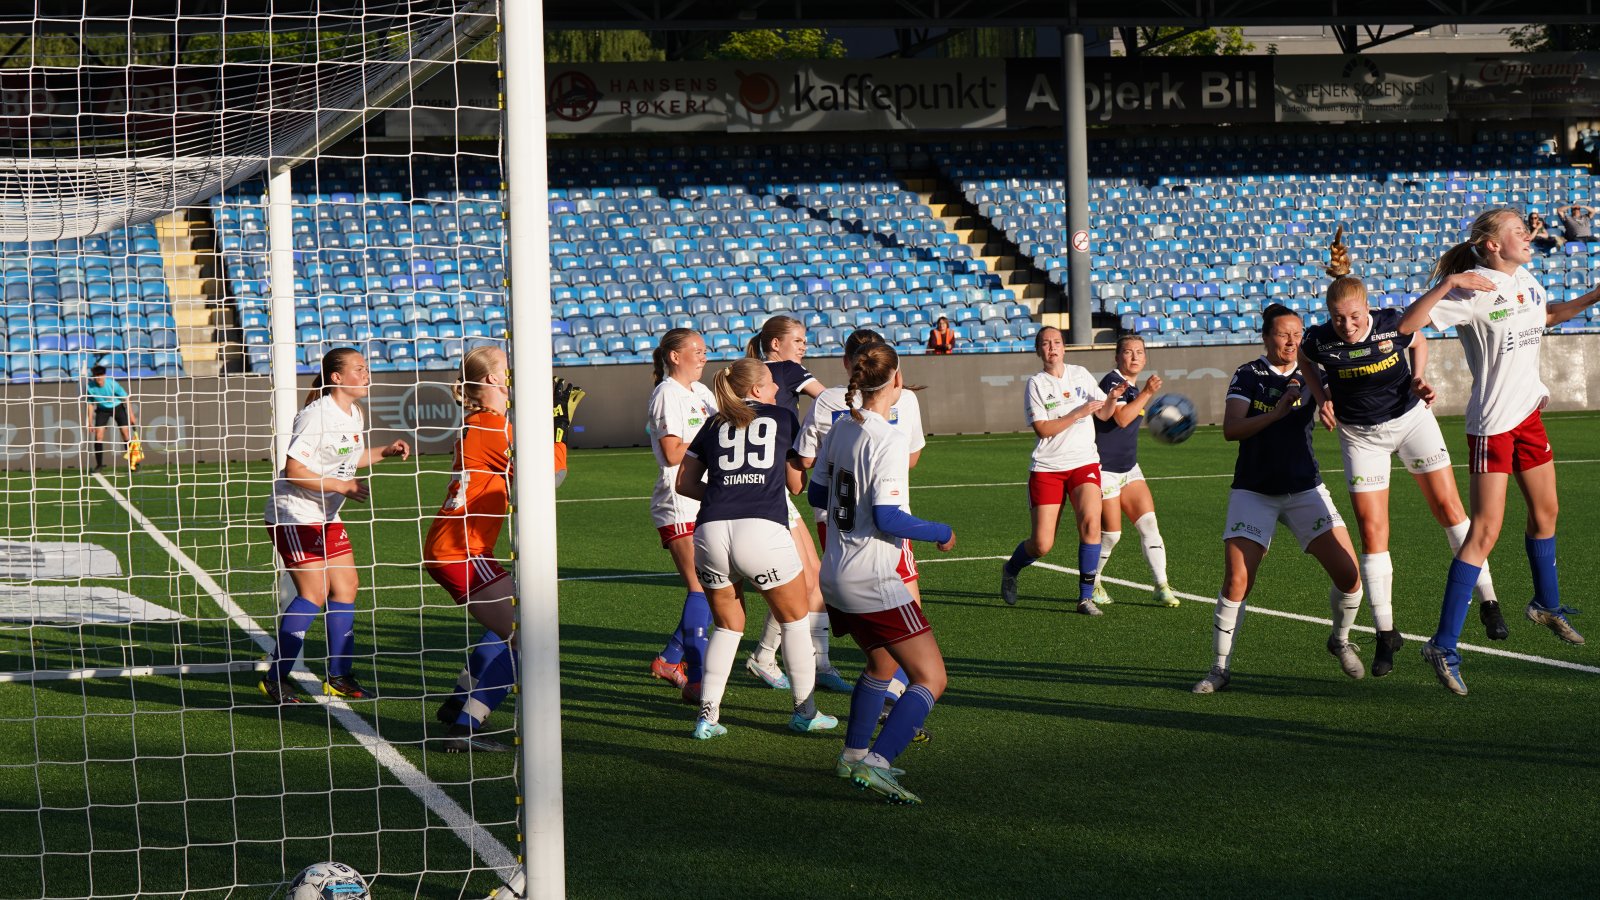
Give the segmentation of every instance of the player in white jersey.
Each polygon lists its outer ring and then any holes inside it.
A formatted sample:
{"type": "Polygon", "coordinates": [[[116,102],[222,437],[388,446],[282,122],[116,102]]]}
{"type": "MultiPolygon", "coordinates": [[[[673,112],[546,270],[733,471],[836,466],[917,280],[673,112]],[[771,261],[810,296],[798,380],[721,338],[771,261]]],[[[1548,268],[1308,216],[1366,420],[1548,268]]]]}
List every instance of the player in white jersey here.
{"type": "Polygon", "coordinates": [[[1539,376],[1539,355],[1544,329],[1565,322],[1600,299],[1600,288],[1563,303],[1548,303],[1544,289],[1525,267],[1535,250],[1519,212],[1501,207],[1480,214],[1472,224],[1469,239],[1446,252],[1434,266],[1435,286],[1408,307],[1399,330],[1410,334],[1429,324],[1440,329],[1455,327],[1474,383],[1466,412],[1472,509],[1471,526],[1449,569],[1438,629],[1421,651],[1443,685],[1458,696],[1468,693],[1459,671],[1458,641],[1476,581],[1498,538],[1504,517],[1507,482],[1514,474],[1527,504],[1526,548],[1535,594],[1524,613],[1568,643],[1583,644],[1583,637],[1571,627],[1560,599],[1555,553],[1555,537],[1558,503],[1553,454],[1540,415],[1551,395],[1539,376]]]}
{"type": "MultiPolygon", "coordinates": [[[[1420,333],[1405,334],[1398,326],[1403,314],[1398,308],[1369,309],[1367,290],[1360,279],[1350,275],[1349,252],[1340,241],[1341,228],[1330,247],[1329,274],[1335,276],[1325,292],[1329,320],[1306,330],[1298,353],[1307,388],[1325,427],[1338,432],[1346,482],[1363,543],[1359,563],[1377,634],[1372,674],[1380,678],[1392,671],[1395,652],[1404,644],[1395,623],[1392,601],[1393,568],[1389,551],[1389,480],[1392,456],[1398,456],[1415,481],[1433,515],[1444,529],[1453,553],[1470,529],[1441,430],[1429,407],[1435,394],[1425,377],[1428,344],[1420,333]]],[[[1487,566],[1476,586],[1481,598],[1480,613],[1490,639],[1505,639],[1506,631],[1487,566]]]]}
{"type": "MultiPolygon", "coordinates": [[[[803,364],[808,345],[805,328],[799,320],[783,315],[769,317],[747,344],[746,357],[765,362],[777,387],[775,403],[798,416],[800,396],[818,397],[824,387],[803,364]]],[[[830,662],[822,598],[816,579],[821,560],[799,513],[791,501],[787,504],[791,513],[790,531],[803,565],[813,628],[813,653],[823,686],[834,690],[849,689],[830,662]]],[[[789,689],[788,680],[775,658],[781,642],[780,622],[769,611],[758,646],[746,662],[747,671],[773,688],[789,689]]]]}
{"type": "Polygon", "coordinates": [[[1065,363],[1065,342],[1059,329],[1046,327],[1036,334],[1036,351],[1045,367],[1028,380],[1025,391],[1025,414],[1038,439],[1032,458],[1028,483],[1032,528],[1030,537],[1018,544],[1012,556],[1002,567],[1001,597],[1009,606],[1017,603],[1017,575],[1053,548],[1062,506],[1070,502],[1075,514],[1079,544],[1079,593],[1076,610],[1084,615],[1102,615],[1091,599],[1101,551],[1101,475],[1093,419],[1109,420],[1115,409],[1087,368],[1065,363]]]}
{"type": "Polygon", "coordinates": [[[814,698],[816,682],[810,643],[807,589],[801,576],[802,564],[789,531],[789,491],[798,492],[804,478],[792,445],[799,425],[792,411],[772,403],[778,389],[764,364],[749,358],[736,361],[715,375],[714,389],[720,409],[690,444],[678,473],[676,489],[701,503],[694,540],[696,571],[706,589],[717,627],[707,647],[699,716],[692,735],[701,741],[728,733],[720,721],[720,705],[746,623],[741,582],[755,586],[781,625],[794,702],[789,728],[802,733],[834,728],[838,720],[817,710],[814,698]]]}
{"type": "Polygon", "coordinates": [[[677,328],[665,332],[653,354],[655,386],[649,401],[647,427],[659,473],[651,498],[651,516],[663,547],[667,549],[687,589],[679,624],[663,651],[651,663],[651,674],[681,688],[685,701],[698,704],[705,650],[712,622],[711,609],[695,570],[692,537],[700,503],[676,491],[677,470],[692,439],[716,411],[715,397],[699,380],[707,363],[704,339],[692,329],[677,328]]]}
{"type": "Polygon", "coordinates": [[[904,383],[893,347],[879,342],[861,348],[852,368],[847,397],[858,398],[863,405],[838,421],[827,436],[816,460],[826,480],[812,483],[808,494],[813,505],[828,508],[830,538],[822,561],[821,584],[834,633],[852,635],[867,656],[867,667],[854,687],[844,749],[835,765],[835,773],[899,803],[918,803],[920,799],[900,784],[893,761],[912,741],[947,684],[945,665],[929,624],[898,571],[903,539],[928,540],[946,552],[955,545],[955,534],[948,525],[920,520],[908,511],[909,450],[905,434],[885,419],[902,394],[904,383]],[[871,738],[885,703],[888,681],[899,667],[909,674],[911,684],[888,717],[876,739],[871,738]]]}
{"type": "Polygon", "coordinates": [[[367,440],[364,414],[357,401],[369,395],[370,373],[362,353],[346,347],[327,352],[302,410],[295,417],[292,436],[265,511],[265,522],[297,594],[279,614],[277,643],[258,688],[276,705],[310,702],[289,677],[316,614],[326,610],[328,657],[324,694],[362,700],[373,696],[350,674],[355,651],[354,606],[360,579],[339,511],[345,499],[364,502],[370,497],[369,485],[355,474],[381,457],[409,457],[410,447],[404,439],[376,449],[367,440]]]}
{"type": "MultiPolygon", "coordinates": [[[[821,481],[825,476],[820,468],[815,467],[815,459],[826,436],[838,420],[849,413],[848,386],[843,385],[829,388],[818,395],[802,427],[796,446],[802,466],[812,470],[812,480],[821,481]]],[[[909,466],[914,469],[926,444],[916,386],[907,386],[896,403],[891,406],[887,421],[903,431],[908,441],[909,466]]],[[[843,362],[847,376],[860,349],[868,344],[884,342],[880,334],[870,329],[858,329],[850,334],[844,342],[843,362]]],[[[916,565],[912,541],[903,541],[903,555],[898,570],[914,600],[920,603],[920,575],[916,565]]],[[[904,671],[897,671],[890,681],[888,704],[896,702],[910,684],[904,671]]],[[[817,537],[825,551],[827,544],[826,508],[816,506],[814,513],[817,537]]],[[[852,690],[835,669],[830,680],[819,670],[819,683],[826,683],[831,690],[852,690]]],[[[826,646],[827,619],[819,615],[823,646],[826,646]]],[[[931,740],[931,734],[923,728],[914,738],[920,743],[931,740]]]]}

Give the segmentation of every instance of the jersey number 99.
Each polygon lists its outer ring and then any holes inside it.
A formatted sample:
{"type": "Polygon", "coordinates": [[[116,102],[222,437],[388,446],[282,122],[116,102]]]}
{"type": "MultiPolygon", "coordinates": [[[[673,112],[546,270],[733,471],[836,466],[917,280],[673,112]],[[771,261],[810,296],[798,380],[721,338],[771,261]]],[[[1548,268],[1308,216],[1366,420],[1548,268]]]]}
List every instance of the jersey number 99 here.
{"type": "Polygon", "coordinates": [[[772,418],[755,418],[742,432],[735,429],[731,423],[723,423],[718,434],[720,446],[729,452],[719,457],[718,464],[721,471],[736,471],[747,467],[755,469],[769,469],[773,467],[775,455],[776,422],[772,418]]]}

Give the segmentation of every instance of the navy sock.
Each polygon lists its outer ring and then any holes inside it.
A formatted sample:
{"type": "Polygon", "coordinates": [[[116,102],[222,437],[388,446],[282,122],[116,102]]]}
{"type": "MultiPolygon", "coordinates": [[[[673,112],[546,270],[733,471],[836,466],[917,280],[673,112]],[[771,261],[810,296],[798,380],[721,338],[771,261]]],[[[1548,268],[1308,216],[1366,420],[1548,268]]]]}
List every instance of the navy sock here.
{"type": "Polygon", "coordinates": [[[516,664],[517,654],[513,649],[500,654],[491,661],[476,686],[470,693],[455,724],[477,730],[509,693],[516,678],[516,664]]]}
{"type": "Polygon", "coordinates": [[[936,699],[924,685],[913,684],[902,696],[891,712],[871,750],[892,762],[909,744],[933,708],[936,699]]]}
{"type": "Polygon", "coordinates": [[[1438,628],[1432,642],[1440,648],[1454,650],[1457,646],[1470,604],[1473,589],[1480,575],[1481,567],[1471,565],[1453,558],[1449,571],[1438,628]]]}
{"type": "Polygon", "coordinates": [[[454,695],[464,702],[468,695],[482,678],[489,665],[507,649],[506,642],[491,630],[486,629],[473,645],[469,657],[465,677],[458,677],[454,695]]]}
{"type": "Polygon", "coordinates": [[[699,683],[703,680],[705,654],[713,621],[712,612],[704,592],[691,592],[686,597],[678,631],[683,647],[682,657],[686,665],[686,675],[688,683],[699,683]]]}
{"type": "Polygon", "coordinates": [[[317,605],[297,595],[280,615],[276,646],[269,660],[268,678],[279,681],[286,681],[303,646],[306,634],[321,610],[317,605]]]}
{"type": "Polygon", "coordinates": [[[876,679],[864,672],[858,678],[853,689],[845,737],[846,749],[866,750],[870,744],[885,702],[888,682],[876,679]]]}
{"type": "Polygon", "coordinates": [[[326,609],[325,623],[328,645],[328,677],[348,675],[352,670],[355,644],[354,626],[355,622],[354,603],[342,603],[329,600],[326,609]]]}
{"type": "Polygon", "coordinates": [[[1080,601],[1091,599],[1102,550],[1102,544],[1098,543],[1089,544],[1080,542],[1078,553],[1078,560],[1080,591],[1080,601]]]}
{"type": "Polygon", "coordinates": [[[1525,536],[1525,547],[1530,565],[1534,590],[1533,599],[1535,603],[1546,609],[1557,609],[1560,605],[1560,595],[1556,565],[1556,540],[1554,535],[1548,538],[1540,539],[1525,536]]]}
{"type": "Polygon", "coordinates": [[[684,623],[689,614],[689,607],[697,595],[701,602],[705,602],[704,594],[700,592],[688,592],[685,598],[683,611],[680,615],[680,621],[677,627],[670,636],[667,643],[659,655],[668,665],[676,665],[684,661],[687,641],[689,640],[684,623]]]}
{"type": "Polygon", "coordinates": [[[1008,561],[1003,565],[1007,574],[1014,576],[1021,572],[1021,570],[1032,564],[1037,559],[1026,552],[1026,541],[1019,543],[1008,561]]]}

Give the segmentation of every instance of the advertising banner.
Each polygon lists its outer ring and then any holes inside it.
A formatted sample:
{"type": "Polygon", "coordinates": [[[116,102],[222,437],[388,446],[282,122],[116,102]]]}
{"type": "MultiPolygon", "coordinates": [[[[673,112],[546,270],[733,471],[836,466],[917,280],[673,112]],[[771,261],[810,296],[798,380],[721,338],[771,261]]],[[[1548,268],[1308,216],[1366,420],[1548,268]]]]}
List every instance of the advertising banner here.
{"type": "Polygon", "coordinates": [[[1600,53],[1567,54],[1520,54],[1473,56],[1453,62],[1450,95],[1451,112],[1456,117],[1480,120],[1540,117],[1576,117],[1600,114],[1600,53]]]}
{"type": "MultiPolygon", "coordinates": [[[[1235,57],[1152,57],[1132,58],[1100,57],[1085,59],[1085,96],[1088,125],[1273,122],[1273,63],[1271,57],[1235,57]]],[[[1062,99],[1064,77],[1059,59],[1010,60],[1007,65],[1007,124],[1012,128],[1058,126],[1063,122],[1062,99]]]]}
{"type": "Polygon", "coordinates": [[[727,118],[728,81],[733,75],[731,67],[721,64],[676,64],[640,63],[636,64],[559,64],[546,66],[547,90],[547,128],[550,133],[618,133],[676,131],[725,131],[727,118]]]}
{"type": "Polygon", "coordinates": [[[1277,122],[1396,121],[1442,120],[1450,114],[1448,57],[1440,55],[1383,55],[1319,56],[1275,56],[1277,122]]]}

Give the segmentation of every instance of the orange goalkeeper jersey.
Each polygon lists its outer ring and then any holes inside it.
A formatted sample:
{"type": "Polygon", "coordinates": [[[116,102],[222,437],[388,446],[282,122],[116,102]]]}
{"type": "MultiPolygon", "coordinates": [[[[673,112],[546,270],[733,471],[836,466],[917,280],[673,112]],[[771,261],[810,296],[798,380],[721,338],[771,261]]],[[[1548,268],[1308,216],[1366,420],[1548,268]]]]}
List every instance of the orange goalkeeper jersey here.
{"type": "Polygon", "coordinates": [[[448,489],[447,498],[432,524],[425,541],[424,559],[429,562],[459,562],[474,556],[492,556],[507,515],[509,501],[507,475],[511,464],[509,423],[504,416],[485,410],[466,416],[463,425],[463,435],[457,442],[453,467],[454,477],[448,489]]]}

